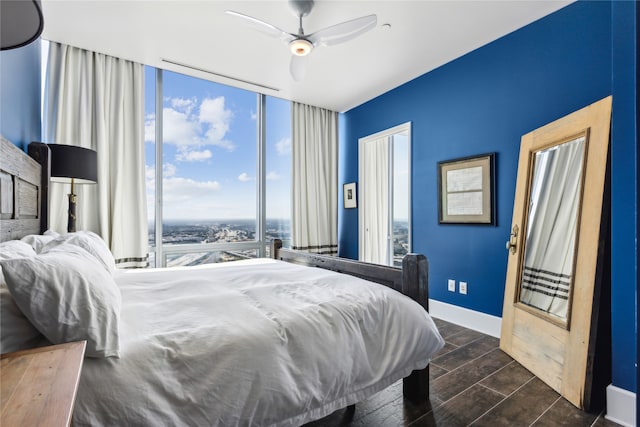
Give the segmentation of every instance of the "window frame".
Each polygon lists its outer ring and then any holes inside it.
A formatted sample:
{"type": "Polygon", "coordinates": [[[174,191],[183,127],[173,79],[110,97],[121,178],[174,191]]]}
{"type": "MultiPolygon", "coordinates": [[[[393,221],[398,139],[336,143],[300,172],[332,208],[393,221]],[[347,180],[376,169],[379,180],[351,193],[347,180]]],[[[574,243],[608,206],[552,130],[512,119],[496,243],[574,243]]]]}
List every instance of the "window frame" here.
{"type": "MultiPolygon", "coordinates": [[[[167,255],[200,252],[209,252],[235,250],[245,250],[256,249],[258,257],[265,257],[267,253],[266,228],[266,95],[256,92],[256,175],[256,209],[255,240],[251,241],[195,244],[171,244],[163,243],[163,133],[163,70],[155,67],[155,145],[154,150],[155,156],[154,229],[155,241],[153,245],[149,244],[149,253],[153,255],[155,262],[154,268],[166,267],[167,255]]],[[[188,77],[198,78],[193,76],[188,77]]]]}

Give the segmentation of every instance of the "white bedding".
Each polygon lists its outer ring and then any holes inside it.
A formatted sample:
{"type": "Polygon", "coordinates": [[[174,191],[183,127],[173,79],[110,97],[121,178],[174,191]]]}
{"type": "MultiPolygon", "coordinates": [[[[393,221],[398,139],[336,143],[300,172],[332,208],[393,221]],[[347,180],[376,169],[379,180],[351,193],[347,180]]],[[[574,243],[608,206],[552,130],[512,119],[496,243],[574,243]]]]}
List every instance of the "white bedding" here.
{"type": "Polygon", "coordinates": [[[417,369],[423,369],[444,343],[432,320],[421,306],[398,292],[360,279],[320,269],[304,267],[268,259],[257,259],[208,266],[117,272],[115,278],[121,290],[120,358],[85,359],[73,419],[75,425],[223,426],[274,425],[299,425],[364,399],[417,369]]]}

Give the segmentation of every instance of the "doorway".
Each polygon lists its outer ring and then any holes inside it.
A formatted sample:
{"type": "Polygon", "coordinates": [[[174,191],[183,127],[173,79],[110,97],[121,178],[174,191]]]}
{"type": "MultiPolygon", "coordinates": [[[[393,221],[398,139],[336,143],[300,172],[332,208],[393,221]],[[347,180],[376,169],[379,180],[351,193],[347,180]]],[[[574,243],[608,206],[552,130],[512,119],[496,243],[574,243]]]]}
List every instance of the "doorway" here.
{"type": "Polygon", "coordinates": [[[360,139],[359,140],[359,188],[360,198],[359,221],[359,261],[395,266],[400,266],[404,255],[411,250],[411,124],[408,122],[360,139]]]}

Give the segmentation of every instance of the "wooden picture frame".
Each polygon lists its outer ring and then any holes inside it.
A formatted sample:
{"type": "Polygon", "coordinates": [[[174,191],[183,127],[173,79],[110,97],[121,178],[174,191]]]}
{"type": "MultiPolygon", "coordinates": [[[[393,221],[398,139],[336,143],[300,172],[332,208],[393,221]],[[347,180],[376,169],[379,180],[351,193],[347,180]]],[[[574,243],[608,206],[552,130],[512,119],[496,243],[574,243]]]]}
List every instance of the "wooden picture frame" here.
{"type": "Polygon", "coordinates": [[[356,185],[355,181],[350,183],[343,184],[343,201],[345,209],[356,208],[357,206],[356,185]]]}
{"type": "Polygon", "coordinates": [[[495,204],[495,152],[481,155],[461,158],[438,162],[438,196],[439,224],[487,224],[496,225],[495,204]]]}

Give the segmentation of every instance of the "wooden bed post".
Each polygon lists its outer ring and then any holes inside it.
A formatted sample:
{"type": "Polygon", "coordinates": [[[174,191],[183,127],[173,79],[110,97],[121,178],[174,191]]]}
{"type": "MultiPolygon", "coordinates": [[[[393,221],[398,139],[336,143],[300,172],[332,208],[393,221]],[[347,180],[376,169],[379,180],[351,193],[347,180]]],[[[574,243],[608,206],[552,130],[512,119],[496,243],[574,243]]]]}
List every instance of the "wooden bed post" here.
{"type": "MultiPolygon", "coordinates": [[[[425,256],[421,254],[408,254],[403,258],[402,267],[403,276],[402,279],[402,293],[410,297],[421,305],[428,312],[428,262],[425,256]]],[[[421,370],[415,370],[407,377],[403,378],[403,394],[405,398],[413,403],[427,402],[429,399],[429,364],[427,367],[421,370]]]]}
{"type": "Polygon", "coordinates": [[[41,164],[42,170],[41,168],[40,205],[40,234],[44,233],[48,228],[49,187],[51,164],[49,147],[45,143],[39,142],[31,142],[28,146],[28,155],[41,164]]]}
{"type": "Polygon", "coordinates": [[[421,254],[415,254],[411,253],[404,256],[402,263],[402,293],[410,297],[424,307],[428,312],[428,262],[425,256],[421,254]]]}

